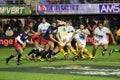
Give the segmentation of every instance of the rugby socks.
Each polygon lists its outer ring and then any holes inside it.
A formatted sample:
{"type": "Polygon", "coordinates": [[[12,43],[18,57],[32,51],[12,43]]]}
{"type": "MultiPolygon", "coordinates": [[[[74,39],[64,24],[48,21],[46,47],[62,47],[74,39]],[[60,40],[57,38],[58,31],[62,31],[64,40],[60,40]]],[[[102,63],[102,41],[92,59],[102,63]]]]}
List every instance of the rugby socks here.
{"type": "Polygon", "coordinates": [[[71,50],[75,56],[78,56],[78,54],[76,50],[75,49],[71,49],[71,50]]]}
{"type": "Polygon", "coordinates": [[[48,52],[48,56],[46,57],[51,58],[52,54],[52,50],[49,50],[48,52]]]}
{"type": "Polygon", "coordinates": [[[48,53],[48,51],[43,50],[41,53],[42,57],[40,58],[46,58],[46,56],[48,53]]]}
{"type": "Polygon", "coordinates": [[[32,53],[36,53],[34,52],[37,50],[33,49],[26,55],[30,56],[32,53]]]}
{"type": "Polygon", "coordinates": [[[7,58],[9,60],[15,56],[11,55],[7,58]]]}
{"type": "Polygon", "coordinates": [[[102,54],[102,56],[104,56],[106,51],[107,51],[107,49],[103,49],[102,54]]]}
{"type": "Polygon", "coordinates": [[[18,55],[17,61],[18,65],[20,63],[20,59],[22,55],[20,52],[18,55]]]}
{"type": "Polygon", "coordinates": [[[67,51],[66,53],[64,49],[60,49],[60,51],[63,55],[67,55],[67,51]]]}
{"type": "Polygon", "coordinates": [[[115,52],[120,52],[120,49],[114,49],[115,52]]]}
{"type": "Polygon", "coordinates": [[[85,57],[83,53],[83,49],[82,48],[80,53],[82,58],[86,58],[85,57]]]}
{"type": "Polygon", "coordinates": [[[7,58],[6,59],[6,64],[8,64],[9,60],[13,58],[15,56],[11,55],[7,58]]]}
{"type": "Polygon", "coordinates": [[[84,48],[83,52],[87,55],[88,55],[89,58],[93,58],[92,54],[89,52],[87,48],[84,48]]]}

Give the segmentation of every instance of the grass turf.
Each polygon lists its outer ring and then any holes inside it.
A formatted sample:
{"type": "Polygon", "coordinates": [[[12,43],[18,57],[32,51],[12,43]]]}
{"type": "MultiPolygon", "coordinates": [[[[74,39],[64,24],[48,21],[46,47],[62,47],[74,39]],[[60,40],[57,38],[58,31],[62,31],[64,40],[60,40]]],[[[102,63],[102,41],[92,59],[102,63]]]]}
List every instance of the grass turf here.
{"type": "MultiPolygon", "coordinates": [[[[72,74],[68,74],[66,71],[68,70],[61,70],[45,69],[40,67],[52,67],[67,66],[71,66],[71,65],[75,67],[76,66],[89,66],[95,68],[93,67],[98,67],[99,69],[104,68],[108,68],[120,69],[120,53],[118,52],[113,53],[110,57],[108,54],[110,48],[119,48],[118,46],[114,46],[110,45],[106,55],[103,57],[101,54],[101,46],[97,51],[95,60],[87,60],[81,59],[83,60],[71,61],[72,55],[71,53],[69,60],[65,61],[60,59],[64,56],[61,54],[56,55],[59,57],[54,61],[52,62],[38,62],[30,61],[26,60],[25,55],[27,53],[32,49],[32,47],[28,47],[26,48],[24,53],[22,57],[23,59],[22,64],[18,66],[14,60],[11,60],[8,66],[7,64],[6,66],[5,62],[5,58],[9,56],[12,52],[15,49],[11,48],[0,48],[0,80],[89,80],[93,79],[104,80],[118,80],[120,78],[120,74],[116,76],[111,76],[91,75],[93,76],[89,75],[72,74]]],[[[92,50],[92,46],[87,46],[87,47],[91,53],[92,50]]]]}

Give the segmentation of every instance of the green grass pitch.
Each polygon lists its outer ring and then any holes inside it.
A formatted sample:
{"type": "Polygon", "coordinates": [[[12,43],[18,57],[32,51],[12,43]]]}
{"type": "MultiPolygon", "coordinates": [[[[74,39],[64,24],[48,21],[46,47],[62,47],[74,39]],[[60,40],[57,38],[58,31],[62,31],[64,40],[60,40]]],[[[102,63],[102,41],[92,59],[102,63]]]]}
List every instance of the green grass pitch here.
{"type": "MultiPolygon", "coordinates": [[[[29,52],[33,47],[26,47],[26,48],[22,56],[23,60],[21,65],[16,65],[16,61],[12,59],[7,66],[5,63],[5,58],[7,57],[13,52],[14,48],[0,48],[0,80],[97,80],[118,80],[120,77],[120,52],[116,52],[114,53],[110,56],[108,55],[109,51],[110,48],[115,49],[115,48],[119,48],[119,46],[116,46],[110,45],[107,52],[105,56],[103,56],[101,55],[101,51],[102,47],[98,47],[100,48],[98,49],[95,57],[95,60],[85,59],[78,60],[76,61],[72,61],[71,59],[73,55],[71,53],[69,59],[70,60],[62,60],[60,59],[64,56],[63,55],[59,53],[56,58],[55,61],[51,62],[47,61],[43,62],[38,62],[30,61],[26,59],[25,54],[29,52]]],[[[92,50],[92,46],[87,46],[88,50],[91,52],[92,50]]]]}

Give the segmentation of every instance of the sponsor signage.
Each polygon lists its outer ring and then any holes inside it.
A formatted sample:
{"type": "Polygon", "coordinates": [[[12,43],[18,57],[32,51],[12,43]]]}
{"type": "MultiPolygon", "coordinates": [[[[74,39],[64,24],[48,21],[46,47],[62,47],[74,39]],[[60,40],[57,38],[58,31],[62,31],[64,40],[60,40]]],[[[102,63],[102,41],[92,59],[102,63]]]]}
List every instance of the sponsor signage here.
{"type": "Polygon", "coordinates": [[[1,6],[0,7],[0,15],[24,15],[31,14],[31,10],[30,10],[29,6],[23,5],[3,5],[1,6]]]}
{"type": "Polygon", "coordinates": [[[41,14],[94,14],[99,13],[99,9],[98,11],[99,5],[97,4],[39,4],[38,7],[38,13],[41,14]]]}
{"type": "Polygon", "coordinates": [[[120,4],[101,4],[99,5],[100,13],[107,14],[111,14],[120,13],[120,4]]]}
{"type": "Polygon", "coordinates": [[[38,14],[119,14],[120,12],[120,4],[116,3],[112,3],[108,4],[39,4],[38,7],[38,14]]]}
{"type": "MultiPolygon", "coordinates": [[[[16,38],[14,37],[0,37],[0,47],[13,47],[15,42],[16,42],[16,38]]],[[[94,42],[94,41],[93,37],[87,37],[87,41],[86,39],[87,43],[88,44],[93,44],[94,42]]],[[[110,40],[109,37],[110,36],[105,37],[107,38],[108,42],[113,42],[108,40],[110,40]]],[[[29,46],[33,46],[35,45],[26,44],[29,46]]],[[[30,41],[33,43],[33,41],[31,39],[30,41]]]]}
{"type": "MultiPolygon", "coordinates": [[[[13,47],[15,42],[17,41],[15,37],[0,37],[0,47],[13,47]]],[[[30,44],[27,45],[32,46],[30,44]]],[[[31,42],[33,43],[32,39],[31,42]]]]}

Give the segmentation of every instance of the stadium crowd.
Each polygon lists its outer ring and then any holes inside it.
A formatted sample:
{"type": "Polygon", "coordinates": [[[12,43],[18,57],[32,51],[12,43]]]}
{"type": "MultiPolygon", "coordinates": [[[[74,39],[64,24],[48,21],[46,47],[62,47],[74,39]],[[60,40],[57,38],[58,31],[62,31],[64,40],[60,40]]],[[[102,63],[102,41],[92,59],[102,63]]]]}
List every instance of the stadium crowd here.
{"type": "MultiPolygon", "coordinates": [[[[112,16],[107,16],[109,17],[105,16],[74,16],[70,18],[69,16],[64,17],[66,16],[62,17],[67,20],[68,18],[71,22],[72,26],[76,28],[78,27],[80,23],[84,23],[86,28],[87,28],[91,31],[90,32],[94,31],[91,29],[95,27],[98,25],[96,25],[99,20],[100,20],[104,21],[104,25],[110,29],[114,35],[115,37],[116,35],[117,28],[118,29],[120,28],[119,24],[120,26],[120,22],[119,18],[120,19],[118,15],[118,17],[112,16]]],[[[35,17],[33,18],[29,16],[25,19],[23,18],[22,20],[17,18],[5,19],[1,19],[0,22],[0,35],[3,36],[7,36],[6,33],[6,31],[10,30],[9,29],[9,27],[11,31],[10,32],[12,31],[13,35],[10,36],[17,36],[21,31],[24,26],[28,26],[28,23],[31,19],[34,23],[34,31],[36,32],[38,30],[38,26],[41,22],[41,18],[37,18],[35,17]],[[17,34],[14,34],[15,33],[17,34]]],[[[55,16],[51,17],[45,17],[47,18],[47,22],[52,23],[50,22],[54,19],[58,19],[57,18],[59,19],[59,17],[54,17],[55,16]]]]}

